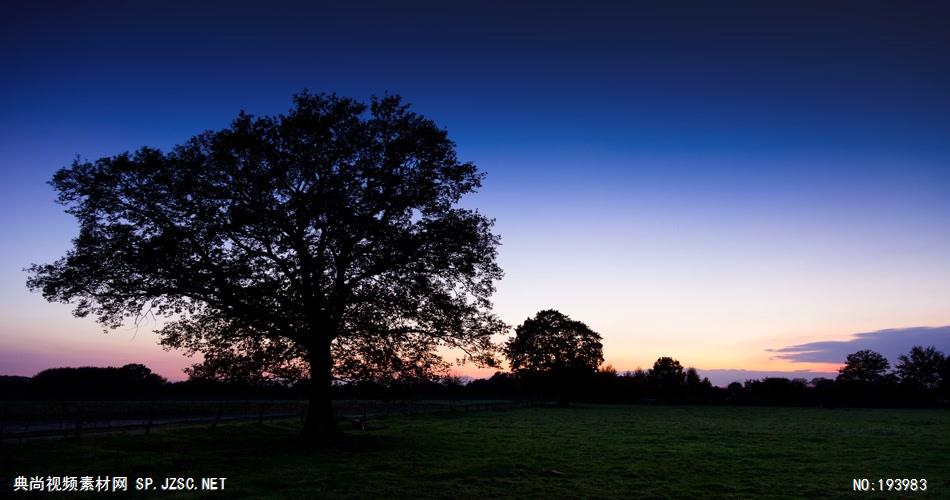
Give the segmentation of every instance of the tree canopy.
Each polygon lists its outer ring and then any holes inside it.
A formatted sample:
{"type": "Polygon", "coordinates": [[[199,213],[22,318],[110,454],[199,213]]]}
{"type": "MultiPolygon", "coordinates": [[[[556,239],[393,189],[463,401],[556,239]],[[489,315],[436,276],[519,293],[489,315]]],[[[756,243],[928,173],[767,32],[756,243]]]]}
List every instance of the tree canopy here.
{"type": "Polygon", "coordinates": [[[839,370],[838,381],[843,382],[872,383],[880,383],[888,380],[888,376],[889,362],[883,355],[871,350],[860,350],[847,356],[845,365],[839,370]]]}
{"type": "Polygon", "coordinates": [[[81,398],[111,398],[134,399],[145,397],[152,397],[167,383],[166,379],[154,373],[143,364],[127,364],[121,367],[107,367],[51,368],[42,371],[33,376],[30,382],[30,391],[51,398],[62,397],[81,398]]]}
{"type": "Polygon", "coordinates": [[[477,190],[483,177],[474,164],[458,161],[454,144],[434,122],[412,112],[396,95],[372,99],[368,105],[343,96],[300,93],[288,114],[258,118],[242,112],[227,129],[203,133],[166,152],[148,147],[91,162],[78,160],[57,172],[51,182],[67,212],[79,221],[79,232],[66,256],[52,263],[31,266],[28,286],[50,300],[75,303],[76,316],[95,315],[107,330],[150,313],[170,318],[159,332],[163,346],[204,353],[204,361],[192,369],[204,375],[293,379],[310,376],[315,392],[305,434],[335,434],[329,398],[331,378],[422,377],[446,366],[435,350],[440,347],[461,349],[465,358],[490,364],[494,347],[489,337],[505,327],[491,312],[490,297],[502,272],[496,262],[499,237],[492,232],[493,221],[477,211],[456,206],[463,195],[477,190]]]}
{"type": "Polygon", "coordinates": [[[680,386],[684,384],[686,379],[686,375],[683,367],[679,361],[671,357],[660,357],[655,362],[650,372],[651,377],[663,388],[671,388],[680,386]]]}
{"type": "Polygon", "coordinates": [[[896,367],[896,371],[902,383],[908,385],[922,389],[935,389],[941,381],[940,370],[945,360],[944,355],[933,346],[925,348],[921,346],[914,346],[908,354],[899,356],[899,362],[896,367]]]}
{"type": "Polygon", "coordinates": [[[509,339],[505,347],[505,352],[510,364],[511,371],[517,373],[573,370],[593,373],[604,360],[602,350],[601,336],[589,328],[585,323],[574,320],[556,310],[543,310],[517,327],[515,337],[509,339]]]}

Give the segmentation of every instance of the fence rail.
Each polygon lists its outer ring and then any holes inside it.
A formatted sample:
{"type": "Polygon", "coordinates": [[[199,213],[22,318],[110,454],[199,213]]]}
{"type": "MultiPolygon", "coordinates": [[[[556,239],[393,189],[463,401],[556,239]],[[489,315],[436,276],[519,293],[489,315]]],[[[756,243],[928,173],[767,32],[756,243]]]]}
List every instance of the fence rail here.
{"type": "MultiPolygon", "coordinates": [[[[254,421],[262,423],[266,420],[296,418],[305,419],[308,404],[304,401],[285,401],[108,401],[86,402],[45,402],[11,401],[0,403],[0,442],[22,441],[36,438],[65,437],[121,432],[138,432],[151,433],[162,427],[206,425],[214,427],[223,422],[254,421]]],[[[495,400],[487,401],[467,400],[389,401],[367,400],[334,401],[334,413],[337,418],[357,422],[363,422],[395,416],[458,412],[504,410],[532,406],[529,401],[495,400]]]]}

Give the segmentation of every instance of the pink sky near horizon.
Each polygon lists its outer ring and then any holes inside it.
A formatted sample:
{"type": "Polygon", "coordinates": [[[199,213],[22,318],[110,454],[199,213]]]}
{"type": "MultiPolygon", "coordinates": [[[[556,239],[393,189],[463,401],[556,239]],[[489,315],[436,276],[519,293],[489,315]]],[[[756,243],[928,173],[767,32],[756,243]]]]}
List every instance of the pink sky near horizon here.
{"type": "MultiPolygon", "coordinates": [[[[76,324],[72,333],[76,342],[34,342],[40,338],[51,338],[36,331],[25,336],[34,341],[18,343],[8,341],[21,336],[9,335],[0,355],[0,375],[31,376],[44,369],[65,366],[119,366],[130,363],[141,363],[147,365],[155,372],[173,381],[186,379],[183,370],[201,357],[190,358],[178,351],[165,351],[157,344],[157,336],[146,330],[135,333],[121,330],[103,334],[95,324],[76,324]]],[[[832,372],[838,370],[839,364],[817,363],[768,362],[763,363],[714,365],[695,362],[671,352],[658,352],[654,355],[635,357],[611,355],[610,346],[605,344],[605,362],[621,372],[640,368],[649,369],[656,357],[670,355],[679,359],[684,365],[707,369],[740,369],[758,371],[792,371],[808,370],[818,372],[832,372]]],[[[449,372],[454,375],[476,378],[488,377],[499,370],[495,368],[477,367],[469,363],[462,365],[453,365],[449,372]]],[[[454,358],[450,351],[444,357],[451,362],[454,358]]]]}
{"type": "MultiPolygon", "coordinates": [[[[527,186],[505,176],[511,159],[487,156],[485,170],[502,173],[465,203],[497,218],[496,231],[503,236],[498,262],[506,273],[493,299],[496,313],[512,327],[543,309],[553,308],[588,324],[604,338],[606,360],[620,371],[650,367],[658,356],[674,356],[685,365],[703,369],[794,370],[834,371],[835,365],[792,362],[776,358],[770,350],[815,341],[847,339],[857,333],[884,329],[950,325],[950,239],[942,190],[910,180],[841,185],[808,185],[783,182],[783,191],[767,196],[753,193],[738,201],[732,191],[696,191],[664,181],[635,183],[620,178],[594,183],[577,174],[581,167],[568,158],[559,184],[527,186]],[[563,201],[578,191],[594,203],[567,204],[563,201]],[[687,197],[692,201],[688,210],[675,200],[687,197]],[[835,196],[847,189],[847,200],[835,196]]],[[[157,347],[150,323],[104,335],[92,318],[73,318],[70,305],[52,304],[25,289],[23,268],[34,262],[50,262],[67,252],[76,224],[48,199],[28,210],[3,216],[20,221],[0,273],[0,318],[0,374],[30,375],[52,366],[144,363],[169,379],[178,379],[191,360],[157,347]]],[[[490,375],[492,371],[461,367],[456,370],[465,375],[490,375]]],[[[742,188],[758,194],[755,183],[742,188]]]]}
{"type": "MultiPolygon", "coordinates": [[[[63,366],[119,366],[129,363],[143,363],[155,372],[173,381],[186,379],[182,370],[200,358],[189,358],[177,351],[165,351],[157,343],[158,337],[151,331],[156,325],[145,322],[137,328],[126,327],[105,334],[92,318],[74,318],[69,313],[69,307],[61,304],[43,304],[48,311],[47,321],[55,317],[54,323],[69,331],[68,335],[52,335],[42,330],[48,325],[8,324],[0,337],[0,374],[9,375],[31,376],[44,369],[63,366]]],[[[611,344],[630,344],[623,337],[611,331],[601,329],[605,346],[605,362],[621,372],[639,368],[648,369],[657,357],[669,355],[679,359],[684,365],[706,370],[732,369],[790,373],[804,370],[822,373],[835,372],[841,364],[827,363],[807,363],[778,360],[764,350],[819,340],[848,340],[852,335],[826,336],[800,336],[741,342],[733,345],[737,349],[720,349],[710,356],[697,355],[697,347],[641,350],[639,355],[618,352],[611,344]]],[[[491,376],[497,370],[492,368],[480,368],[467,364],[452,367],[451,374],[475,378],[491,376]]],[[[445,352],[445,359],[454,360],[453,352],[445,352]]],[[[514,318],[504,318],[514,326],[514,318]]],[[[590,322],[595,329],[597,322],[590,322]]]]}

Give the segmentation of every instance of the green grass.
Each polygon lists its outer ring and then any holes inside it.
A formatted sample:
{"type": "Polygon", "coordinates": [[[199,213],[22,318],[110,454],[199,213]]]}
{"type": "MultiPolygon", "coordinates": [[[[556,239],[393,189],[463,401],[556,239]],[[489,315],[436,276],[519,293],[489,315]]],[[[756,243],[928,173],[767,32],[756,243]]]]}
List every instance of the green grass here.
{"type": "MultiPolygon", "coordinates": [[[[370,432],[348,430],[343,444],[313,449],[296,441],[297,422],[248,423],[164,430],[154,435],[127,435],[66,440],[42,440],[0,447],[0,497],[10,494],[14,475],[122,475],[130,477],[201,476],[227,477],[225,493],[158,493],[160,498],[356,498],[360,497],[517,498],[817,498],[840,497],[875,498],[873,493],[852,493],[852,478],[927,478],[930,488],[914,498],[950,498],[950,412],[937,410],[900,410],[670,406],[584,406],[573,408],[535,408],[509,411],[391,418],[387,429],[370,432]]],[[[72,492],[63,498],[84,498],[72,492]]],[[[104,495],[134,497],[132,493],[104,495]]]]}

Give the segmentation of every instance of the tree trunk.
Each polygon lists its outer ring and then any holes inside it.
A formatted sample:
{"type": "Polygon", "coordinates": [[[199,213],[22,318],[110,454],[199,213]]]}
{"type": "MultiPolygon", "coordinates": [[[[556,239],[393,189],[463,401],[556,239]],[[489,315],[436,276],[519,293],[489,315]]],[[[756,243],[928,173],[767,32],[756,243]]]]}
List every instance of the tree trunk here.
{"type": "Polygon", "coordinates": [[[342,433],[336,423],[332,405],[331,386],[332,378],[331,374],[332,362],[330,346],[330,341],[309,350],[310,374],[309,406],[300,436],[307,442],[320,444],[339,441],[342,437],[342,433]]]}

